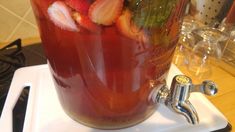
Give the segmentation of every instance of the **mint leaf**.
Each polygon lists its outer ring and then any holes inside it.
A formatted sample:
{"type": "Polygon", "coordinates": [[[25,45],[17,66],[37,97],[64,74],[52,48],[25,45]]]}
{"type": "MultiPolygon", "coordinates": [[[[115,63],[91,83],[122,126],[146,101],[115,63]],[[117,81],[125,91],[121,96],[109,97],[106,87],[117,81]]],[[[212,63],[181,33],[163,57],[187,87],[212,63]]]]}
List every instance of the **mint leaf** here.
{"type": "Polygon", "coordinates": [[[132,11],[133,15],[132,19],[135,24],[139,27],[144,28],[154,28],[162,26],[167,20],[171,13],[171,12],[175,5],[177,1],[178,0],[129,0],[128,8],[132,11]]]}

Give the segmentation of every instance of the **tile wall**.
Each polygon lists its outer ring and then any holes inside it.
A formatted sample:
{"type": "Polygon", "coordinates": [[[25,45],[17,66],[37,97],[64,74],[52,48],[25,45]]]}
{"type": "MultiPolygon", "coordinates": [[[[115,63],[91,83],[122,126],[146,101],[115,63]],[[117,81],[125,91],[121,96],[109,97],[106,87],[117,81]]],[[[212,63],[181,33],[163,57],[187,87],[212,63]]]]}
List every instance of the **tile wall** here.
{"type": "Polygon", "coordinates": [[[39,35],[36,24],[35,19],[33,15],[32,8],[31,10],[30,0],[0,0],[0,43],[9,42],[18,38],[20,38],[24,39],[38,37],[39,35]]]}

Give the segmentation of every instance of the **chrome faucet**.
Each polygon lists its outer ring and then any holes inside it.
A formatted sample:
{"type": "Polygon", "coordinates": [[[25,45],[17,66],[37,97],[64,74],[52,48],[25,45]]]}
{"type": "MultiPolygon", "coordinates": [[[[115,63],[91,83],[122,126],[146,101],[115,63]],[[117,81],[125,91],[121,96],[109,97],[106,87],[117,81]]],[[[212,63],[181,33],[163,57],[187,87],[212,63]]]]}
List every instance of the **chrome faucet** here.
{"type": "Polygon", "coordinates": [[[207,95],[214,95],[218,92],[217,87],[215,83],[211,81],[203,81],[202,84],[194,85],[189,77],[188,77],[184,75],[178,75],[173,78],[173,80],[170,89],[165,85],[162,85],[160,89],[158,88],[157,94],[153,94],[155,95],[154,100],[154,102],[165,104],[166,106],[175,112],[181,114],[186,117],[187,121],[192,124],[198,124],[199,122],[198,114],[197,113],[192,104],[190,103],[189,98],[191,92],[200,92],[207,95]]]}

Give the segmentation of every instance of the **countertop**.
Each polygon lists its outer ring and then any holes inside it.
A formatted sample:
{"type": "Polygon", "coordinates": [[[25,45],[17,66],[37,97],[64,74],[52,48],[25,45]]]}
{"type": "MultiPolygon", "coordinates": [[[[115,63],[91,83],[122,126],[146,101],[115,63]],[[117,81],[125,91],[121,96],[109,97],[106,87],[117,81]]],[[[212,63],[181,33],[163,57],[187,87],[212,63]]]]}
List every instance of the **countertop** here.
{"type": "MultiPolygon", "coordinates": [[[[209,80],[213,80],[219,87],[219,91],[216,96],[211,97],[207,96],[208,99],[223,113],[228,120],[230,124],[234,127],[235,127],[235,76],[234,76],[221,68],[222,67],[216,66],[212,66],[212,75],[207,79],[209,80]]],[[[187,69],[187,67],[183,66],[178,66],[178,67],[183,73],[192,78],[193,82],[196,83],[200,83],[202,80],[192,75],[187,69]]],[[[23,46],[27,46],[32,44],[35,43],[40,43],[40,39],[38,38],[32,38],[30,39],[26,39],[21,42],[23,42],[23,46]]],[[[0,49],[3,45],[5,44],[0,44],[0,49]]]]}
{"type": "MultiPolygon", "coordinates": [[[[228,120],[230,124],[234,127],[235,127],[235,77],[231,74],[224,70],[218,66],[212,66],[212,75],[207,79],[209,80],[213,80],[218,85],[219,89],[218,93],[214,96],[207,96],[208,99],[223,113],[228,120]]],[[[196,83],[200,83],[202,80],[199,79],[194,76],[189,72],[185,66],[178,66],[179,69],[186,75],[192,78],[193,82],[196,83]]],[[[233,131],[235,131],[234,129],[233,131]]]]}

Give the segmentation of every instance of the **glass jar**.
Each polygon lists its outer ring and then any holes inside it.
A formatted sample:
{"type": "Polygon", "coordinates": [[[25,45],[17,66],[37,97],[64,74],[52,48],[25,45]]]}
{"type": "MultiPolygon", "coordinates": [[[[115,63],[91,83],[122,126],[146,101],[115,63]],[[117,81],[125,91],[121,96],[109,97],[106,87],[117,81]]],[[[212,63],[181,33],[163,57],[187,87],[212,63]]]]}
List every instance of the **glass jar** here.
{"type": "Polygon", "coordinates": [[[154,87],[159,86],[164,83],[171,64],[171,62],[178,38],[182,18],[187,0],[148,0],[146,1],[138,0],[44,0],[31,0],[33,9],[38,25],[40,31],[40,35],[57,91],[60,102],[66,113],[73,119],[87,126],[104,129],[114,129],[126,127],[139,123],[149,117],[155,110],[156,104],[150,100],[150,94],[154,87]]]}

